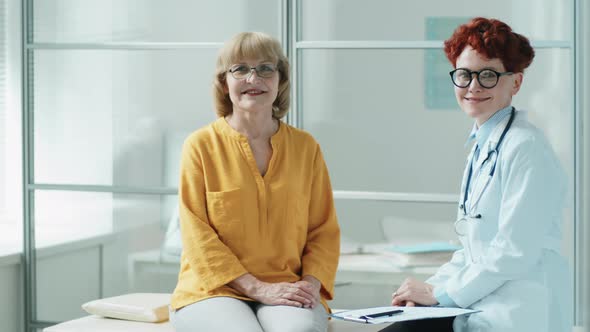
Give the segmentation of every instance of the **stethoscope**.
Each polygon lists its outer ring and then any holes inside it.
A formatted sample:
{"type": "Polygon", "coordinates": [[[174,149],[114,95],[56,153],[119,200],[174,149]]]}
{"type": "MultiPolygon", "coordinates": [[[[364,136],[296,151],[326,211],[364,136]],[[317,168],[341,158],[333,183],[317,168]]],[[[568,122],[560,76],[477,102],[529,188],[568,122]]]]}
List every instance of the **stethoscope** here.
{"type": "MultiPolygon", "coordinates": [[[[482,215],[478,213],[468,212],[466,204],[473,171],[473,160],[470,160],[469,165],[469,169],[462,201],[459,206],[459,209],[462,210],[462,216],[455,221],[454,226],[456,235],[465,236],[467,233],[466,226],[467,228],[467,219],[481,219],[482,215]]],[[[482,163],[482,165],[486,163],[494,153],[498,156],[500,146],[503,141],[506,134],[511,126],[515,116],[515,110],[512,106],[510,117],[506,126],[501,134],[497,144],[493,150],[489,151],[486,157],[482,163]]],[[[488,179],[492,178],[495,172],[497,157],[490,169],[488,179]]],[[[473,207],[475,204],[472,204],[473,207]]]]}

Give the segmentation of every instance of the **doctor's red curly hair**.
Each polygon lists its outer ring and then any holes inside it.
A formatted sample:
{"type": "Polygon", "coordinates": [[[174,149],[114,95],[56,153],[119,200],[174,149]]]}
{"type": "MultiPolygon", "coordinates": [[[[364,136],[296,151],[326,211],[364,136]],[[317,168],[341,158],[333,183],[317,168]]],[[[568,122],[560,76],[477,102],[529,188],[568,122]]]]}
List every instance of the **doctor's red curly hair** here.
{"type": "Polygon", "coordinates": [[[444,50],[448,59],[455,68],[456,66],[456,60],[463,51],[466,46],[470,46],[481,55],[489,59],[499,58],[507,71],[515,72],[522,72],[532,63],[535,53],[528,39],[522,35],[512,31],[512,28],[502,21],[480,17],[476,17],[469,22],[458,27],[450,38],[444,42],[444,50]]]}

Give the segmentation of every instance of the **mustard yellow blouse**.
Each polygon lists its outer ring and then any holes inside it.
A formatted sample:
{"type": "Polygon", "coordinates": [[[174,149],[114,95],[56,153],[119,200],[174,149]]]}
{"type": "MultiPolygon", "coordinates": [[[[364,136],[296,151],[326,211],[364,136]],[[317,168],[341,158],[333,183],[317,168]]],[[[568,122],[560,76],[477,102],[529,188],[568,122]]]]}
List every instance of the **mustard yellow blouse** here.
{"type": "Polygon", "coordinates": [[[183,246],[178,282],[171,300],[171,306],[176,309],[204,299],[219,296],[226,296],[250,300],[225,284],[248,272],[264,282],[296,282],[306,275],[312,275],[321,282],[322,304],[327,308],[326,300],[332,299],[340,246],[340,232],[333,201],[331,184],[323,157],[318,144],[308,133],[281,122],[278,131],[271,139],[273,152],[266,174],[261,176],[246,137],[231,128],[223,117],[192,134],[184,142],[181,164],[179,192],[181,229],[183,246]]]}

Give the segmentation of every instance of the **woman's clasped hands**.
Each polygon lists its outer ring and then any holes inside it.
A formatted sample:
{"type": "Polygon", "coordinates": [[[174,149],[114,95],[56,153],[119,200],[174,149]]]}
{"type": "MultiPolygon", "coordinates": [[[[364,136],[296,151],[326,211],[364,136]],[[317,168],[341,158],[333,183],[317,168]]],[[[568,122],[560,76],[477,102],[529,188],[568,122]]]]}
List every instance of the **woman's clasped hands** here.
{"type": "Polygon", "coordinates": [[[244,293],[249,297],[261,303],[269,305],[283,305],[304,308],[313,308],[320,303],[320,295],[321,283],[315,277],[309,276],[304,276],[301,281],[293,282],[286,282],[270,283],[261,281],[250,275],[244,275],[229,285],[244,293]]]}

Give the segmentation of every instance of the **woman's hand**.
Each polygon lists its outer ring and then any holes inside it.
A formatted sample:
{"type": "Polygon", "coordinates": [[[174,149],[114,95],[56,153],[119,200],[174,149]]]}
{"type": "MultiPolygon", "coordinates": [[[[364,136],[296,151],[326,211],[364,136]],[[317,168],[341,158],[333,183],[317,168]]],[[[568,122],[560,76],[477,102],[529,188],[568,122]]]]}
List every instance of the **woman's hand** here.
{"type": "Polygon", "coordinates": [[[433,291],[434,287],[427,283],[422,282],[412,278],[407,278],[398,289],[392,295],[392,300],[391,304],[394,306],[406,306],[425,305],[429,306],[438,304],[438,302],[434,296],[433,291]]]}
{"type": "Polygon", "coordinates": [[[316,301],[313,292],[313,287],[307,282],[300,281],[295,283],[282,282],[278,283],[267,283],[259,280],[250,274],[244,274],[229,283],[229,286],[241,292],[247,296],[261,303],[269,305],[284,305],[304,308],[302,307],[310,308],[316,301]]]}
{"type": "Polygon", "coordinates": [[[313,296],[313,300],[311,304],[303,306],[306,308],[314,308],[320,302],[321,298],[320,299],[321,282],[316,278],[310,275],[307,275],[302,278],[302,280],[295,283],[309,290],[313,296]]]}

